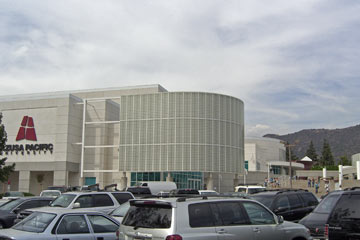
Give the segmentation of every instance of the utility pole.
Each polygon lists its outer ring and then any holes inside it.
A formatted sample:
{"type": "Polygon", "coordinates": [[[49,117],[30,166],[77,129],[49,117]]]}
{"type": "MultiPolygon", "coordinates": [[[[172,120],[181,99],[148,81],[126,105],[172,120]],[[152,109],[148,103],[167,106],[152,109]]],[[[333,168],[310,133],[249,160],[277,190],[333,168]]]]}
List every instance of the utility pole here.
{"type": "Polygon", "coordinates": [[[293,144],[284,144],[286,145],[284,146],[289,148],[289,167],[290,183],[290,188],[292,188],[292,166],[291,151],[291,147],[296,146],[293,144]]]}

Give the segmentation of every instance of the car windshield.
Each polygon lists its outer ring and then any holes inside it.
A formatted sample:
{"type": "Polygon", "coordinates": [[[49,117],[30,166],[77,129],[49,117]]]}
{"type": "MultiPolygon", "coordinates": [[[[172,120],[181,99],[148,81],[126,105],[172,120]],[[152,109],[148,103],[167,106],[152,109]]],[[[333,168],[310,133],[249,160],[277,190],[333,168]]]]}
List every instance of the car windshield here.
{"type": "Polygon", "coordinates": [[[24,201],[21,199],[15,199],[17,200],[10,201],[6,203],[0,207],[0,210],[9,211],[13,210],[13,209],[21,203],[24,201]]]}
{"type": "Polygon", "coordinates": [[[248,194],[252,194],[265,191],[265,188],[248,188],[248,194]]]}
{"type": "Polygon", "coordinates": [[[50,206],[53,207],[64,207],[64,208],[68,207],[73,200],[76,196],[75,194],[64,194],[62,195],[61,195],[52,202],[50,206]]]}
{"type": "Polygon", "coordinates": [[[46,197],[56,197],[60,195],[62,195],[58,192],[48,191],[50,192],[43,192],[42,191],[41,196],[46,197]]]}
{"type": "Polygon", "coordinates": [[[56,216],[56,214],[37,212],[35,212],[25,219],[16,225],[11,228],[22,231],[39,233],[44,232],[47,227],[56,216]]]}
{"type": "Polygon", "coordinates": [[[113,216],[120,217],[124,217],[130,207],[130,203],[128,202],[127,202],[123,204],[112,212],[111,215],[113,216]]]}
{"type": "Polygon", "coordinates": [[[273,201],[274,197],[269,195],[268,196],[262,195],[255,195],[257,194],[251,196],[251,197],[264,205],[269,208],[270,208],[273,201]]]}
{"type": "Polygon", "coordinates": [[[314,212],[319,213],[323,213],[330,214],[340,196],[342,195],[338,194],[335,194],[333,195],[329,195],[321,201],[320,202],[318,206],[314,209],[314,212]]]}

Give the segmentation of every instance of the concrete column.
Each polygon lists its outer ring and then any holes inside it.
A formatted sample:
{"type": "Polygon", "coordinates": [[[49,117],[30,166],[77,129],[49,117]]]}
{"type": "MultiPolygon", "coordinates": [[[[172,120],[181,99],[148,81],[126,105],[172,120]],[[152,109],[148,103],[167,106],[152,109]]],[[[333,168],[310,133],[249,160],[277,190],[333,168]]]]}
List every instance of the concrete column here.
{"type": "Polygon", "coordinates": [[[357,176],[357,180],[360,180],[360,161],[357,161],[356,164],[357,176]]]}
{"type": "Polygon", "coordinates": [[[341,165],[339,165],[339,188],[342,188],[343,174],[343,166],[341,165]]]}
{"type": "MultiPolygon", "coordinates": [[[[236,174],[234,175],[233,186],[234,190],[237,185],[238,187],[239,181],[238,174],[236,174]]],[[[244,178],[246,178],[246,172],[244,172],[244,178]]]]}
{"type": "Polygon", "coordinates": [[[125,190],[127,187],[127,179],[126,172],[121,173],[123,174],[123,175],[120,180],[120,184],[119,189],[121,190],[125,190]]]}
{"type": "Polygon", "coordinates": [[[209,175],[205,180],[206,185],[208,190],[214,190],[214,185],[212,173],[209,173],[209,175]]]}
{"type": "Polygon", "coordinates": [[[30,190],[30,171],[19,171],[19,191],[22,192],[29,192],[30,190]]]}
{"type": "Polygon", "coordinates": [[[56,185],[61,185],[68,186],[68,177],[69,173],[70,172],[66,171],[60,170],[62,171],[54,171],[54,176],[53,183],[56,187],[56,185]]]}
{"type": "Polygon", "coordinates": [[[171,174],[169,171],[168,174],[166,178],[166,181],[169,182],[173,182],[173,177],[172,179],[171,174]]]}

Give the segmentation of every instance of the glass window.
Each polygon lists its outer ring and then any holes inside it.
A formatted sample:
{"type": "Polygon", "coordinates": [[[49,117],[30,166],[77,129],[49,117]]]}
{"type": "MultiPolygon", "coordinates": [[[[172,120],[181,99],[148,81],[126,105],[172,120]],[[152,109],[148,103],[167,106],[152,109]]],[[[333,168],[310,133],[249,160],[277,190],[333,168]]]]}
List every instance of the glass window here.
{"type": "Polygon", "coordinates": [[[13,227],[13,229],[20,230],[20,231],[33,232],[39,233],[44,232],[47,227],[52,221],[56,216],[55,214],[45,213],[39,212],[35,212],[25,219],[13,227]]]}
{"type": "Polygon", "coordinates": [[[23,203],[16,208],[19,208],[21,210],[28,209],[32,208],[39,207],[38,202],[38,200],[30,200],[28,201],[27,201],[23,203]]]}
{"type": "Polygon", "coordinates": [[[254,194],[256,195],[253,195],[250,197],[258,201],[267,207],[270,208],[272,204],[274,197],[273,195],[269,196],[261,195],[254,194]]]}
{"type": "Polygon", "coordinates": [[[68,207],[73,200],[76,196],[75,194],[63,194],[54,200],[50,206],[55,207],[64,207],[64,208],[68,207]]]}
{"type": "Polygon", "coordinates": [[[129,226],[147,228],[170,228],[171,224],[172,213],[172,209],[171,205],[151,204],[151,201],[143,204],[135,204],[130,207],[125,217],[122,222],[122,224],[129,226]]]}
{"type": "Polygon", "coordinates": [[[112,232],[116,232],[119,226],[105,217],[100,215],[88,215],[88,217],[92,226],[94,233],[101,233],[112,232]]]}
{"type": "Polygon", "coordinates": [[[123,204],[119,207],[114,210],[111,214],[111,216],[120,217],[124,217],[129,209],[130,208],[130,204],[131,203],[127,202],[123,204]]]}
{"type": "Polygon", "coordinates": [[[25,200],[22,199],[18,199],[14,200],[11,200],[0,207],[0,210],[9,211],[13,210],[14,209],[21,203],[25,200]]]}
{"type": "Polygon", "coordinates": [[[248,223],[247,218],[243,211],[242,210],[241,205],[237,202],[223,202],[217,204],[219,210],[223,225],[226,226],[235,225],[239,225],[248,223]]]}
{"type": "Polygon", "coordinates": [[[113,206],[114,204],[110,196],[106,194],[94,194],[93,197],[93,205],[94,207],[109,206],[113,206]]]}
{"type": "Polygon", "coordinates": [[[281,197],[277,198],[275,203],[274,210],[281,211],[286,211],[290,209],[290,206],[289,201],[287,197],[288,196],[279,196],[281,197]]]}
{"type": "Polygon", "coordinates": [[[82,215],[68,215],[64,217],[63,217],[57,229],[56,233],[59,234],[80,234],[89,233],[89,229],[86,221],[84,216],[82,215]]]}
{"type": "Polygon", "coordinates": [[[39,201],[38,202],[38,206],[41,207],[45,206],[49,206],[49,205],[51,201],[49,200],[41,200],[39,201]]]}
{"type": "Polygon", "coordinates": [[[92,200],[92,195],[81,195],[83,196],[79,196],[75,202],[76,203],[80,203],[80,208],[86,208],[93,207],[92,200]]]}
{"type": "Polygon", "coordinates": [[[316,198],[313,194],[308,192],[309,193],[301,193],[300,196],[304,199],[306,207],[307,206],[316,206],[318,204],[318,200],[316,198]]]}
{"type": "Polygon", "coordinates": [[[260,205],[256,203],[252,202],[244,202],[243,205],[249,217],[251,224],[256,224],[254,225],[263,224],[274,224],[276,223],[274,217],[270,212],[260,205]]]}
{"type": "Polygon", "coordinates": [[[214,224],[212,212],[208,203],[202,203],[198,204],[193,204],[189,205],[188,212],[189,210],[189,220],[190,226],[194,228],[199,227],[207,227],[214,226],[214,224]]]}
{"type": "Polygon", "coordinates": [[[297,194],[290,194],[286,196],[288,197],[291,208],[291,209],[295,209],[303,207],[303,205],[302,201],[297,194]]]}
{"type": "Polygon", "coordinates": [[[128,202],[129,199],[133,199],[132,195],[127,193],[111,193],[116,199],[117,200],[119,204],[124,204],[122,203],[128,202]]]}
{"type": "Polygon", "coordinates": [[[341,220],[347,220],[351,221],[355,220],[359,221],[360,219],[360,204],[359,206],[360,200],[360,194],[349,194],[351,195],[346,194],[341,197],[332,214],[331,221],[333,222],[337,222],[341,220]]]}
{"type": "Polygon", "coordinates": [[[341,195],[335,194],[333,195],[329,195],[322,200],[319,204],[314,210],[314,212],[321,213],[325,213],[330,214],[330,213],[335,205],[337,201],[341,195]]]}

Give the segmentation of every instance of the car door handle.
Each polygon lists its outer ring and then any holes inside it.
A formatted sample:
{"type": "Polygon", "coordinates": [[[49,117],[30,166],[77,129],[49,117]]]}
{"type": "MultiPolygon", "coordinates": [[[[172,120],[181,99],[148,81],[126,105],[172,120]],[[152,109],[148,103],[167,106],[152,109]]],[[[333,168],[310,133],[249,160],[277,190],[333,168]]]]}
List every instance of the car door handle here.
{"type": "Polygon", "coordinates": [[[104,240],[104,237],[97,237],[97,240],[104,240]]]}
{"type": "Polygon", "coordinates": [[[227,232],[223,229],[221,229],[216,232],[219,234],[225,234],[227,232]]]}
{"type": "Polygon", "coordinates": [[[261,232],[260,228],[253,228],[253,232],[260,233],[261,232]]]}

